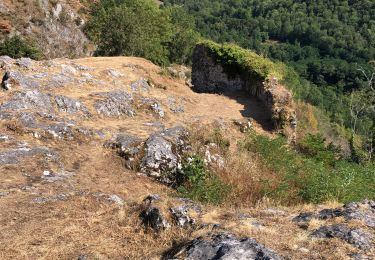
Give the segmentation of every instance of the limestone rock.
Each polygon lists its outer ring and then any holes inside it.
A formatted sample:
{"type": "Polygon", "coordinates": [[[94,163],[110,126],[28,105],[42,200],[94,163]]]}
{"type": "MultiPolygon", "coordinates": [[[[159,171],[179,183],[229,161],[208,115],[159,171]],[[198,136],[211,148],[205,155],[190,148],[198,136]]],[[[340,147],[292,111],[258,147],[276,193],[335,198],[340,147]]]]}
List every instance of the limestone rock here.
{"type": "Polygon", "coordinates": [[[30,58],[26,58],[22,57],[22,58],[17,59],[15,63],[21,67],[23,67],[29,69],[32,67],[32,60],[30,58]]]}
{"type": "Polygon", "coordinates": [[[323,226],[316,230],[311,234],[312,237],[323,238],[338,238],[343,240],[361,249],[371,249],[373,246],[372,240],[373,242],[374,236],[373,235],[360,229],[351,229],[346,226],[342,224],[336,224],[329,226],[323,226]]]}
{"type": "Polygon", "coordinates": [[[149,110],[151,110],[154,114],[160,118],[164,118],[165,117],[165,113],[159,101],[153,98],[146,97],[142,97],[140,100],[140,104],[139,104],[138,108],[143,108],[149,110]]]}
{"type": "Polygon", "coordinates": [[[230,234],[219,234],[206,238],[197,238],[186,244],[172,249],[164,255],[164,259],[184,259],[188,260],[199,259],[205,259],[209,260],[220,259],[227,260],[234,259],[243,260],[254,259],[258,260],[262,259],[273,260],[279,260],[283,258],[272,250],[267,248],[252,238],[245,238],[239,239],[230,234]]]}
{"type": "Polygon", "coordinates": [[[167,184],[173,184],[177,183],[179,178],[178,171],[181,166],[182,155],[187,148],[187,143],[186,143],[188,135],[187,131],[181,127],[175,127],[156,134],[151,135],[145,144],[145,155],[143,158],[141,166],[141,170],[148,175],[155,178],[160,181],[167,184]]]}
{"type": "Polygon", "coordinates": [[[136,159],[140,152],[142,148],[142,140],[139,138],[131,135],[125,134],[119,134],[116,138],[116,139],[112,141],[105,144],[106,147],[109,147],[113,149],[117,149],[118,154],[125,160],[125,165],[128,169],[132,169],[134,170],[140,165],[136,165],[136,159]]]}
{"type": "Polygon", "coordinates": [[[59,158],[58,154],[54,151],[44,147],[36,147],[34,148],[23,147],[19,148],[11,149],[0,151],[0,165],[5,164],[18,164],[21,159],[38,155],[41,155],[46,157],[52,160],[56,160],[59,158]]]}
{"type": "Polygon", "coordinates": [[[132,83],[131,86],[132,91],[148,91],[152,88],[151,87],[149,83],[146,79],[142,78],[132,83]]]}
{"type": "Polygon", "coordinates": [[[12,96],[10,100],[0,106],[1,111],[7,110],[11,111],[18,110],[32,110],[45,112],[52,113],[53,111],[53,107],[49,95],[43,93],[37,90],[29,90],[24,92],[19,92],[12,96]]]}
{"type": "Polygon", "coordinates": [[[107,97],[103,100],[100,100],[95,103],[95,108],[98,114],[102,114],[109,117],[125,115],[132,116],[136,115],[131,105],[133,100],[132,96],[128,92],[120,90],[115,91],[104,93],[99,93],[96,95],[107,97]]]}
{"type": "Polygon", "coordinates": [[[371,200],[364,200],[362,201],[356,202],[352,202],[345,205],[344,204],[344,209],[343,214],[345,218],[350,219],[355,219],[363,221],[368,227],[375,228],[375,201],[371,200]]]}
{"type": "Polygon", "coordinates": [[[60,112],[64,112],[72,114],[81,113],[86,116],[90,116],[90,114],[88,110],[85,105],[84,105],[79,101],[69,97],[58,95],[60,96],[55,96],[55,101],[60,112]]]}
{"type": "Polygon", "coordinates": [[[35,89],[40,87],[42,85],[35,78],[27,76],[20,72],[15,70],[8,70],[3,77],[2,86],[4,89],[8,90],[13,86],[18,85],[22,88],[27,89],[35,89]]]}

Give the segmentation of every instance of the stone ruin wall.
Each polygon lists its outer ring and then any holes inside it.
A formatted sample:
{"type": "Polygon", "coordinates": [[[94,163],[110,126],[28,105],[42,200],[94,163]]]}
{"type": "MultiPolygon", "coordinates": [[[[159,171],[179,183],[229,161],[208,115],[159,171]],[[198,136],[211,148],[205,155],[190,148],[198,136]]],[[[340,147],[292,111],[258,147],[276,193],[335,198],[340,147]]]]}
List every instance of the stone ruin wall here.
{"type": "Polygon", "coordinates": [[[192,79],[192,83],[196,92],[213,93],[225,93],[243,90],[251,96],[256,98],[262,101],[268,111],[269,119],[273,122],[275,130],[278,130],[287,136],[290,141],[294,142],[296,138],[296,124],[297,124],[295,108],[292,93],[279,83],[275,77],[265,81],[262,81],[240,72],[229,75],[220,63],[216,62],[205,46],[198,44],[193,53],[192,79]]]}

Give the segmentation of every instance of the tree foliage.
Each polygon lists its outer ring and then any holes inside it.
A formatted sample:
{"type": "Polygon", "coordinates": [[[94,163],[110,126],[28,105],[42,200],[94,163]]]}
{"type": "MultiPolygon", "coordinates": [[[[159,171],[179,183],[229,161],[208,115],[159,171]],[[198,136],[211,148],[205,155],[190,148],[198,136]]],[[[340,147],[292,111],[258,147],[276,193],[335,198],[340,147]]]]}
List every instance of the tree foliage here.
{"type": "Polygon", "coordinates": [[[375,2],[367,0],[345,0],[323,1],[281,0],[277,1],[269,0],[165,0],[163,4],[181,6],[196,19],[197,28],[202,35],[219,43],[234,42],[245,48],[252,49],[263,55],[275,60],[284,62],[293,67],[295,71],[289,69],[288,85],[292,85],[297,96],[327,111],[335,122],[350,127],[350,100],[348,96],[352,90],[361,89],[367,80],[358,69],[359,65],[365,69],[370,69],[368,62],[375,59],[375,2]],[[296,75],[300,75],[303,79],[297,79],[296,75]]]}
{"type": "Polygon", "coordinates": [[[129,0],[101,0],[100,2],[93,5],[91,11],[91,15],[86,27],[86,31],[91,39],[97,44],[96,55],[105,56],[117,56],[122,55],[143,57],[152,61],[160,65],[165,65],[171,62],[185,63],[189,61],[190,55],[193,47],[199,36],[195,31],[195,26],[194,21],[183,9],[175,7],[164,9],[159,8],[153,0],[141,0],[137,1],[129,0]]]}
{"type": "Polygon", "coordinates": [[[41,50],[34,46],[34,44],[29,41],[24,39],[19,36],[14,36],[12,37],[7,38],[2,42],[0,42],[0,56],[2,55],[6,55],[15,58],[27,57],[31,58],[35,60],[41,59],[43,55],[41,50]]]}

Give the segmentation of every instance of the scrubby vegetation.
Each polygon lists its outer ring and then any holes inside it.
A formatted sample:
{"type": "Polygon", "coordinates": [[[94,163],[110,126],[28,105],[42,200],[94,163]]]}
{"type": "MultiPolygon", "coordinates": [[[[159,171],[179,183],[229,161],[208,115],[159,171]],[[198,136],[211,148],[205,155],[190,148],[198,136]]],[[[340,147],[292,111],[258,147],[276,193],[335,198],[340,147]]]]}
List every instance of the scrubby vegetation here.
{"type": "Polygon", "coordinates": [[[270,139],[263,136],[252,134],[241,145],[242,149],[259,155],[262,163],[266,168],[274,172],[278,178],[277,183],[273,183],[268,179],[259,180],[263,186],[264,195],[285,202],[323,202],[329,200],[336,200],[342,202],[346,202],[366,198],[375,199],[375,164],[361,165],[342,157],[340,153],[340,149],[331,143],[327,145],[324,138],[320,135],[307,135],[298,146],[298,150],[296,151],[287,146],[285,140],[281,137],[274,139],[270,139]]]}
{"type": "Polygon", "coordinates": [[[218,204],[224,200],[230,189],[228,185],[224,184],[216,175],[209,170],[205,164],[203,159],[199,155],[195,155],[186,159],[183,165],[182,170],[183,176],[184,178],[182,184],[177,190],[184,196],[196,200],[200,201],[214,204],[218,204]]]}
{"type": "Polygon", "coordinates": [[[36,60],[41,59],[43,55],[41,50],[34,46],[34,44],[29,41],[24,39],[19,36],[15,36],[7,38],[2,42],[0,42],[0,56],[2,55],[6,55],[15,58],[28,57],[36,60]]]}
{"type": "MultiPolygon", "coordinates": [[[[319,108],[328,115],[334,127],[353,129],[353,119],[358,125],[354,134],[358,135],[357,139],[364,139],[357,142],[359,149],[373,150],[373,134],[375,114],[373,98],[375,94],[367,89],[374,69],[371,63],[375,58],[375,43],[374,11],[374,3],[365,0],[357,1],[342,0],[329,2],[323,1],[314,1],[310,2],[295,0],[269,1],[259,0],[242,1],[234,0],[224,1],[164,0],[165,7],[180,5],[195,18],[198,31],[205,37],[220,43],[233,42],[243,47],[254,50],[260,54],[277,62],[283,62],[288,65],[283,67],[284,84],[293,90],[295,97],[305,101],[319,108]],[[363,120],[356,120],[356,114],[359,110],[363,120]],[[363,103],[366,103],[367,110],[362,110],[363,103]],[[360,98],[369,94],[366,99],[360,98]],[[357,102],[358,97],[363,101],[357,102]]],[[[235,59],[243,64],[241,58],[243,51],[238,50],[229,54],[218,52],[223,59],[229,63],[235,59]]]]}
{"type": "Polygon", "coordinates": [[[184,63],[189,63],[192,50],[200,35],[195,31],[195,24],[193,19],[181,8],[177,7],[173,7],[161,9],[151,0],[142,0],[138,1],[124,0],[113,1],[109,0],[103,0],[92,5],[90,18],[86,27],[86,31],[91,40],[97,44],[96,55],[107,56],[138,56],[146,58],[160,65],[166,65],[173,62],[184,63]]]}
{"type": "Polygon", "coordinates": [[[204,41],[199,44],[204,45],[210,52],[212,56],[216,59],[218,63],[222,64],[226,70],[230,73],[232,71],[235,73],[243,72],[246,73],[251,73],[256,78],[263,80],[267,78],[271,75],[278,76],[279,79],[283,79],[283,76],[281,66],[277,66],[277,64],[268,59],[264,58],[249,50],[241,48],[237,45],[233,44],[218,44],[214,42],[210,41],[204,41]]]}

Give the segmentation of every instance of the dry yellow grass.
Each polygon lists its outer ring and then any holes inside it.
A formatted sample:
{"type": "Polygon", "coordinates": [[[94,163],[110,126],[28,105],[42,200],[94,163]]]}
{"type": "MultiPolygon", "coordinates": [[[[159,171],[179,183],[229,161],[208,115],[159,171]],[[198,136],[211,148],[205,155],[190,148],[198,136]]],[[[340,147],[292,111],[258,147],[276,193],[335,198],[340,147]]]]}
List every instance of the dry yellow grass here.
{"type": "MultiPolygon", "coordinates": [[[[47,183],[41,179],[44,170],[57,171],[60,166],[54,162],[48,162],[38,157],[26,158],[18,165],[0,166],[0,192],[10,192],[0,200],[0,259],[75,259],[80,255],[87,255],[92,259],[159,259],[163,252],[175,242],[185,241],[215,231],[208,227],[201,229],[182,229],[175,226],[157,235],[142,228],[139,218],[142,201],[149,194],[160,194],[163,200],[157,203],[165,214],[171,206],[178,205],[174,190],[135,172],[126,170],[121,159],[115,152],[103,147],[104,140],[97,138],[80,138],[73,140],[60,140],[45,136],[38,139],[33,137],[31,131],[26,131],[15,121],[0,121],[0,132],[13,137],[13,141],[0,142],[0,151],[17,147],[16,141],[26,142],[32,147],[47,146],[59,153],[65,170],[74,172],[74,176],[59,182],[47,183]],[[118,195],[125,201],[124,205],[118,205],[93,197],[95,192],[118,195]],[[35,203],[33,199],[42,197],[46,198],[65,193],[65,200],[51,201],[44,203],[35,203]]],[[[105,131],[107,139],[119,132],[127,132],[144,138],[158,130],[144,124],[158,119],[143,111],[137,111],[135,118],[122,117],[108,118],[96,116],[93,99],[89,94],[95,92],[103,92],[119,89],[129,90],[129,84],[142,77],[167,88],[154,88],[144,95],[159,99],[167,113],[166,118],[160,121],[167,127],[184,125],[191,129],[194,149],[199,150],[220,122],[224,122],[223,136],[231,142],[228,149],[218,149],[214,152],[222,153],[226,161],[226,168],[217,171],[221,179],[233,186],[233,193],[222,206],[204,205],[202,214],[195,215],[200,223],[208,224],[217,223],[223,228],[240,236],[251,236],[280,254],[295,259],[344,259],[348,253],[357,251],[340,240],[310,240],[307,232],[291,222],[291,218],[303,210],[318,210],[317,206],[309,205],[290,207],[279,207],[276,202],[259,197],[258,178],[275,178],[272,173],[264,170],[253,153],[238,153],[237,142],[245,136],[231,123],[236,119],[243,119],[243,111],[247,109],[259,110],[257,103],[239,101],[235,98],[219,95],[195,93],[181,81],[161,75],[160,68],[142,58],[109,57],[73,60],[75,64],[93,67],[87,72],[98,78],[112,83],[101,86],[85,84],[79,86],[72,84],[62,88],[51,89],[45,92],[70,96],[84,102],[94,117],[86,119],[61,113],[61,117],[68,116],[78,122],[79,126],[105,131]],[[167,110],[167,100],[169,96],[184,98],[185,113],[175,114],[167,110]],[[114,79],[104,72],[109,68],[115,69],[125,76],[114,79]],[[270,207],[277,207],[284,214],[275,214],[264,211],[270,207]]],[[[37,72],[57,73],[61,67],[46,68],[36,64],[35,71],[24,71],[30,74],[37,72]]],[[[272,136],[262,128],[262,122],[255,122],[255,131],[272,136]]],[[[9,92],[0,92],[0,103],[10,98],[9,92]]],[[[71,64],[70,60],[61,59],[53,61],[57,64],[71,64]]],[[[323,224],[315,222],[314,227],[323,224]]]]}

